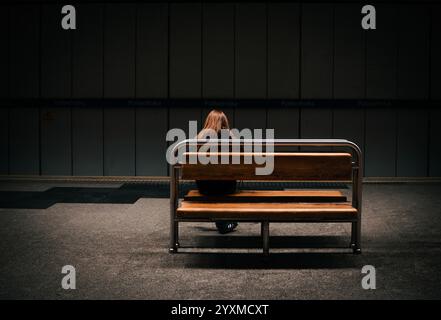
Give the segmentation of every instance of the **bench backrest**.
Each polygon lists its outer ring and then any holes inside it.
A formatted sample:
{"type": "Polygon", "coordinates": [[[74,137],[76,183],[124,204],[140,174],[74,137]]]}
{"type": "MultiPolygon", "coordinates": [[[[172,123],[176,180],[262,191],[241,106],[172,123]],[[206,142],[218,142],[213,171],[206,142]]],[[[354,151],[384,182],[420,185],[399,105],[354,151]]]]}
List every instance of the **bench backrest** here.
{"type": "MultiPolygon", "coordinates": [[[[221,164],[220,156],[226,154],[218,153],[212,153],[209,155],[218,157],[218,164],[182,164],[182,179],[191,180],[272,180],[291,181],[295,180],[300,181],[350,181],[352,178],[352,155],[349,153],[342,153],[332,152],[328,153],[298,152],[277,152],[271,154],[274,158],[274,169],[272,173],[268,175],[256,175],[256,168],[261,167],[265,167],[265,164],[256,164],[253,156],[251,165],[244,163],[243,157],[251,153],[246,153],[234,154],[240,156],[240,164],[221,164]]],[[[184,154],[188,160],[188,156],[197,156],[197,153],[191,153],[189,152],[184,154]]],[[[265,154],[266,158],[270,154],[265,154]]],[[[231,156],[233,153],[227,153],[231,156]]]]}

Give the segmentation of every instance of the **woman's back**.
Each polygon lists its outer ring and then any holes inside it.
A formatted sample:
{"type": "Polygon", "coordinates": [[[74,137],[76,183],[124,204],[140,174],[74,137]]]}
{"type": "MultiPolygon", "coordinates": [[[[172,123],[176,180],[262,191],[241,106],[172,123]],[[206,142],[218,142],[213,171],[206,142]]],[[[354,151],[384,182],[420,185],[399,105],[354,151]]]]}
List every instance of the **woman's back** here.
{"type": "MultiPolygon", "coordinates": [[[[204,127],[198,135],[198,138],[203,139],[209,137],[220,138],[221,131],[230,129],[227,117],[221,110],[212,110],[208,115],[204,123],[204,127]]],[[[237,183],[235,180],[197,180],[196,183],[200,193],[206,195],[222,195],[236,193],[237,183]]],[[[232,231],[236,228],[237,224],[236,222],[219,221],[215,223],[220,233],[227,233],[232,231]]]]}

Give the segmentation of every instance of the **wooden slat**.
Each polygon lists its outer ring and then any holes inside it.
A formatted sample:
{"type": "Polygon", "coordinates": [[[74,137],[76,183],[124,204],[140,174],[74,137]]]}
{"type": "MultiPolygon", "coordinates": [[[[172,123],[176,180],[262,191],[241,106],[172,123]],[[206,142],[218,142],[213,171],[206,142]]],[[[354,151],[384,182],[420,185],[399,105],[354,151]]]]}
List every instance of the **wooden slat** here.
{"type": "MultiPolygon", "coordinates": [[[[211,153],[213,157],[218,157],[218,164],[183,164],[182,178],[192,180],[278,180],[285,181],[289,180],[310,181],[346,181],[351,180],[351,155],[348,153],[271,153],[274,157],[274,171],[269,175],[256,175],[256,168],[266,166],[253,163],[249,164],[244,164],[244,157],[253,154],[249,153],[227,153],[232,156],[239,155],[240,164],[220,164],[220,157],[226,153],[211,153]]],[[[186,153],[185,156],[191,156],[197,153],[186,153]]],[[[267,157],[271,154],[263,154],[267,157]]]]}
{"type": "Polygon", "coordinates": [[[355,219],[358,210],[349,203],[219,203],[191,202],[183,201],[181,205],[177,210],[177,214],[178,218],[202,218],[206,219],[219,218],[223,219],[227,218],[246,219],[285,220],[307,219],[314,220],[326,220],[355,219]]]}
{"type": "Polygon", "coordinates": [[[299,202],[344,202],[348,199],[340,191],[336,190],[253,190],[239,191],[233,194],[218,196],[207,196],[202,194],[197,190],[190,190],[184,198],[185,201],[222,202],[299,202]]]}

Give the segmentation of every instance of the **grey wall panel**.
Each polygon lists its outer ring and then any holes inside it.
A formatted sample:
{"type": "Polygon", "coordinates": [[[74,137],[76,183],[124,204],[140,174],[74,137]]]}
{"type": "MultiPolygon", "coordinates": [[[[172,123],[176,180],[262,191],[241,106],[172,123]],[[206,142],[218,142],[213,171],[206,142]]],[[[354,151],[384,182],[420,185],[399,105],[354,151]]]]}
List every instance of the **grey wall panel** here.
{"type": "MultiPolygon", "coordinates": [[[[294,139],[299,138],[300,134],[300,109],[293,107],[270,107],[267,111],[267,129],[274,129],[274,137],[281,139],[285,138],[288,139],[294,139]]],[[[283,151],[281,150],[290,151],[297,151],[299,147],[280,147],[276,150],[283,151]]]]}
{"type": "Polygon", "coordinates": [[[76,98],[102,98],[103,94],[103,6],[98,4],[85,5],[81,4],[77,8],[77,28],[73,33],[72,82],[72,95],[76,98]]]}
{"type": "Polygon", "coordinates": [[[201,111],[202,111],[201,107],[191,107],[187,108],[179,107],[171,107],[169,113],[169,125],[168,129],[179,128],[184,130],[188,139],[189,137],[189,121],[197,121],[198,128],[198,132],[202,126],[201,121],[201,111]]]}
{"type": "Polygon", "coordinates": [[[8,147],[9,141],[9,113],[8,108],[2,106],[0,109],[0,175],[8,174],[9,166],[9,145],[8,147]]]}
{"type": "Polygon", "coordinates": [[[135,96],[135,37],[136,13],[134,4],[106,4],[104,14],[104,23],[105,27],[104,34],[104,97],[109,98],[131,98],[135,96]]]}
{"type": "Polygon", "coordinates": [[[139,4],[137,8],[137,29],[136,62],[136,97],[153,98],[168,98],[168,4],[139,4]]]}
{"type": "Polygon", "coordinates": [[[4,5],[0,5],[0,41],[2,44],[2,50],[0,50],[0,98],[5,98],[9,97],[9,40],[10,34],[9,27],[10,29],[9,18],[9,7],[4,5]]]}
{"type": "Polygon", "coordinates": [[[288,107],[286,108],[268,108],[267,117],[268,122],[267,127],[275,130],[274,134],[275,138],[279,138],[294,139],[299,138],[299,108],[288,107]]]}
{"type": "Polygon", "coordinates": [[[18,98],[34,98],[39,97],[39,65],[40,57],[39,53],[40,13],[39,6],[35,5],[24,5],[22,6],[15,6],[11,7],[10,26],[11,37],[10,42],[10,83],[11,97],[18,98]]]}
{"type": "Polygon", "coordinates": [[[332,119],[333,117],[331,108],[310,107],[312,108],[301,108],[300,121],[301,129],[300,138],[315,138],[319,139],[324,138],[332,138],[333,134],[333,123],[332,119]]]}
{"type": "Polygon", "coordinates": [[[436,6],[432,6],[431,15],[432,28],[431,33],[431,56],[431,68],[430,72],[431,76],[431,98],[441,100],[441,36],[441,19],[438,18],[441,16],[441,5],[436,6]]]}
{"type": "Polygon", "coordinates": [[[203,79],[203,98],[234,98],[234,66],[235,62],[234,51],[234,11],[235,9],[233,4],[203,4],[203,37],[202,41],[203,49],[203,79]]]}
{"type": "MultiPolygon", "coordinates": [[[[267,128],[274,129],[274,137],[280,139],[294,139],[299,138],[300,134],[300,109],[292,107],[283,107],[277,108],[271,107],[273,108],[268,108],[267,115],[267,128]]],[[[276,148],[276,151],[297,151],[300,149],[298,147],[294,147],[280,147],[276,148]]]]}
{"type": "Polygon", "coordinates": [[[71,129],[71,107],[50,107],[41,109],[41,175],[72,175],[72,160],[71,129]]]}
{"type": "Polygon", "coordinates": [[[249,108],[247,107],[243,108],[237,107],[235,110],[235,127],[240,130],[247,128],[252,129],[250,130],[257,129],[266,129],[266,108],[249,108]]]}
{"type": "Polygon", "coordinates": [[[399,31],[398,48],[397,97],[400,99],[427,99],[429,95],[429,32],[430,28],[429,11],[426,6],[416,5],[399,6],[398,25],[400,26],[399,31]]]}
{"type": "Polygon", "coordinates": [[[40,129],[39,118],[39,110],[35,107],[16,107],[10,109],[9,147],[10,157],[10,161],[9,165],[10,169],[10,174],[23,174],[36,175],[40,174],[40,164],[39,133],[40,129]]]}
{"type": "Polygon", "coordinates": [[[130,176],[135,175],[135,115],[134,108],[129,107],[117,108],[112,107],[108,108],[104,107],[104,175],[109,176],[130,176]]]}
{"type": "Polygon", "coordinates": [[[402,176],[406,177],[413,176],[419,176],[423,177],[428,175],[427,169],[428,161],[428,116],[428,111],[423,109],[416,110],[414,109],[402,109],[397,111],[398,112],[397,123],[397,176],[402,176]]]}
{"type": "Polygon", "coordinates": [[[390,109],[375,109],[366,109],[366,135],[365,139],[366,143],[365,148],[365,175],[377,177],[386,176],[396,176],[396,131],[397,127],[396,120],[396,110],[390,109]]]}
{"type": "Polygon", "coordinates": [[[366,32],[360,27],[360,5],[344,4],[337,4],[335,7],[334,64],[334,98],[339,99],[353,99],[365,97],[365,36],[366,32]]]}
{"type": "Polygon", "coordinates": [[[175,98],[201,98],[201,50],[201,39],[202,35],[201,26],[201,4],[170,4],[170,97],[175,98]]]}
{"type": "Polygon", "coordinates": [[[61,11],[62,5],[47,4],[41,6],[41,94],[43,98],[62,98],[71,97],[72,78],[71,75],[71,61],[72,45],[71,41],[74,30],[64,30],[61,26],[61,11]]]}
{"type": "Polygon", "coordinates": [[[396,6],[376,5],[377,23],[377,30],[370,30],[366,32],[366,65],[366,98],[375,99],[392,99],[396,98],[397,74],[397,11],[396,6]]]}
{"type": "Polygon", "coordinates": [[[301,66],[301,98],[311,99],[332,98],[333,64],[333,6],[326,4],[304,4],[302,7],[302,21],[301,66]]]}
{"type": "MultiPolygon", "coordinates": [[[[351,141],[355,143],[364,151],[364,123],[365,117],[364,110],[360,108],[338,108],[338,107],[334,109],[333,122],[334,120],[333,129],[333,138],[340,139],[346,139],[351,141]]],[[[349,147],[347,151],[351,151],[349,147]]]]}
{"type": "Polygon", "coordinates": [[[143,176],[163,176],[167,175],[166,149],[167,117],[167,109],[163,107],[145,108],[136,108],[136,175],[143,176]]]}
{"type": "Polygon", "coordinates": [[[235,81],[235,90],[236,98],[242,98],[246,99],[253,98],[267,98],[267,16],[266,5],[261,3],[255,4],[245,3],[236,5],[236,58],[235,81]]]}
{"type": "Polygon", "coordinates": [[[73,175],[86,176],[103,176],[103,109],[100,107],[72,107],[72,157],[73,175]]]}
{"type": "MultiPolygon", "coordinates": [[[[310,107],[308,108],[302,108],[300,111],[300,138],[305,139],[324,139],[333,137],[333,112],[331,108],[310,107]]],[[[331,148],[301,147],[302,150],[313,151],[329,151],[331,148]]]]}
{"type": "Polygon", "coordinates": [[[441,122],[441,110],[437,109],[431,109],[430,112],[430,129],[429,162],[429,176],[441,177],[441,126],[439,125],[441,122]]]}
{"type": "Polygon", "coordinates": [[[295,99],[299,98],[299,83],[300,35],[300,13],[299,5],[286,3],[280,4],[269,4],[268,13],[268,98],[286,98],[295,99]]]}
{"type": "MultiPolygon", "coordinates": [[[[313,139],[327,139],[333,137],[333,110],[330,108],[313,107],[311,108],[301,108],[300,113],[300,138],[313,139]]],[[[332,151],[332,148],[324,147],[300,147],[301,150],[308,151],[332,151]]]]}

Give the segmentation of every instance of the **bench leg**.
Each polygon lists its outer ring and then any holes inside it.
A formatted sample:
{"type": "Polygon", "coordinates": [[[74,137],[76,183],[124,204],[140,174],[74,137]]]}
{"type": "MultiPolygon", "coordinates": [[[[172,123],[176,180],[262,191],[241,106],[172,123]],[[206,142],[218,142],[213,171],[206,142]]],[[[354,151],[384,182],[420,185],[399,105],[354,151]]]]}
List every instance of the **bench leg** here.
{"type": "Polygon", "coordinates": [[[350,248],[354,249],[355,248],[356,236],[356,222],[352,222],[351,225],[351,237],[350,248]]]}
{"type": "Polygon", "coordinates": [[[170,240],[170,247],[169,252],[172,253],[177,253],[179,245],[179,226],[177,221],[171,221],[170,240]]]}
{"type": "Polygon", "coordinates": [[[265,256],[269,255],[269,222],[267,221],[263,221],[261,224],[261,232],[263,244],[263,253],[265,256]]]}
{"type": "Polygon", "coordinates": [[[351,235],[351,247],[353,251],[354,254],[360,254],[361,252],[361,221],[356,221],[358,222],[352,222],[351,235]]]}

